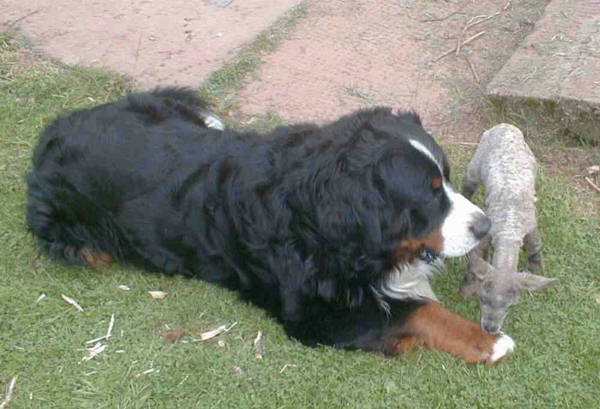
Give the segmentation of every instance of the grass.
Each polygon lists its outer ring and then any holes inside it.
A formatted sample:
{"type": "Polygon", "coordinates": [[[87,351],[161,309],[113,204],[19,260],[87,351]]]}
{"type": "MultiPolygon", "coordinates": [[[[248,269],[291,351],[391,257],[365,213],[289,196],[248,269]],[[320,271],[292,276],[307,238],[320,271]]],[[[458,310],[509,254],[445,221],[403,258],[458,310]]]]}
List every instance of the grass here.
{"type": "MultiPolygon", "coordinates": [[[[600,163],[600,145],[594,138],[594,129],[597,125],[590,126],[589,118],[584,118],[586,114],[582,113],[582,120],[578,121],[573,114],[561,114],[555,103],[551,102],[531,100],[502,100],[493,98],[485,101],[484,115],[490,125],[503,122],[513,124],[521,129],[539,161],[544,165],[547,172],[565,184],[573,185],[579,197],[578,207],[583,213],[593,216],[600,217],[600,198],[596,191],[592,190],[583,177],[587,175],[587,168],[600,163]],[[570,129],[578,129],[583,132],[578,134],[570,129]]],[[[600,175],[589,175],[593,182],[600,183],[600,175]]]]}
{"type": "MultiPolygon", "coordinates": [[[[419,351],[393,359],[370,353],[337,351],[330,348],[309,349],[287,338],[278,324],[262,311],[238,300],[235,294],[198,281],[161,275],[121,266],[103,271],[57,264],[39,255],[24,225],[25,187],[23,180],[38,133],[49,119],[64,111],[112,99],[130,87],[128,80],[113,74],[81,68],[70,68],[35,58],[9,36],[0,37],[0,233],[0,381],[19,375],[10,408],[328,408],[591,408],[600,400],[600,319],[598,264],[600,255],[598,219],[579,213],[578,197],[571,185],[545,171],[539,179],[539,219],[546,244],[547,275],[561,278],[560,287],[525,297],[509,316],[505,330],[518,341],[515,355],[494,368],[468,365],[441,352],[419,351]],[[116,315],[115,328],[105,351],[93,360],[85,361],[85,341],[105,334],[111,313],[116,315]],[[190,342],[204,331],[235,322],[239,323],[229,332],[204,343],[190,342]],[[264,334],[264,360],[254,360],[252,343],[259,328],[264,334]],[[180,327],[186,335],[172,344],[163,339],[166,330],[180,327]],[[76,299],[85,309],[81,313],[60,300],[61,293],[76,299]],[[163,290],[170,294],[162,301],[148,297],[147,290],[163,290]],[[120,283],[131,287],[130,292],[117,289],[120,283]],[[47,297],[36,304],[41,293],[47,297]]],[[[477,302],[461,300],[457,290],[461,279],[461,261],[450,262],[448,273],[437,276],[434,287],[447,307],[475,320],[478,314],[477,302]]],[[[205,89],[226,99],[241,77],[216,82],[220,74],[210,80],[205,89]]],[[[457,146],[447,147],[460,175],[468,155],[457,146]]],[[[268,127],[281,119],[268,117],[256,125],[268,127]]]]}
{"type": "Polygon", "coordinates": [[[347,95],[365,101],[363,102],[372,103],[372,98],[368,96],[368,94],[355,87],[344,87],[343,90],[347,95]]]}
{"type": "MultiPolygon", "coordinates": [[[[486,114],[491,118],[513,123],[523,128],[536,130],[532,136],[537,138],[536,142],[560,142],[571,145],[583,145],[597,148],[600,141],[597,140],[598,130],[597,124],[590,125],[592,115],[586,113],[584,108],[581,113],[566,113],[555,101],[541,101],[534,98],[515,98],[505,99],[495,98],[487,100],[486,114]],[[579,126],[573,125],[580,122],[579,126]]],[[[564,106],[569,106],[568,102],[563,102],[564,106]]],[[[577,102],[570,102],[574,106],[577,102]]],[[[570,109],[576,112],[577,109],[570,109]]]]}

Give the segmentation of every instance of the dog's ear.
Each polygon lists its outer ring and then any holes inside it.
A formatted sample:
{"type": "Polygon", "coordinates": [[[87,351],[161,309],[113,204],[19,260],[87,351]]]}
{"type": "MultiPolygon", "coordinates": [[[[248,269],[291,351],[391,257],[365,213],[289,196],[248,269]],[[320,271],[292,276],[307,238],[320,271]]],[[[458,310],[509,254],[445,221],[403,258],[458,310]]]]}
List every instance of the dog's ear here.
{"type": "Polygon", "coordinates": [[[373,166],[372,173],[374,183],[387,202],[406,208],[418,208],[430,202],[434,199],[436,191],[433,187],[432,177],[442,180],[438,167],[432,162],[423,160],[413,154],[412,150],[405,147],[396,145],[388,148],[381,154],[377,163],[373,166]]]}
{"type": "Polygon", "coordinates": [[[362,169],[375,159],[372,156],[372,152],[377,145],[381,145],[380,140],[385,137],[382,132],[375,129],[369,121],[365,121],[357,128],[352,130],[352,135],[339,149],[335,157],[335,162],[334,173],[338,175],[350,172],[358,173],[362,173],[362,169]]]}
{"type": "Polygon", "coordinates": [[[364,121],[361,125],[356,131],[352,140],[356,145],[362,145],[366,144],[372,146],[376,145],[387,137],[384,132],[375,128],[371,121],[364,121]]]}

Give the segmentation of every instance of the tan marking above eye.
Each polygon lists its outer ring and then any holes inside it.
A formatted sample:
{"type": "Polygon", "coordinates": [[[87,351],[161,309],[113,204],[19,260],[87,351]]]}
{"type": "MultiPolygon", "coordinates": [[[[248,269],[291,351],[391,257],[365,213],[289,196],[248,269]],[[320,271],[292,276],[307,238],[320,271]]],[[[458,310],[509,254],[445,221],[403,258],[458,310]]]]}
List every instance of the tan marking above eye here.
{"type": "Polygon", "coordinates": [[[433,179],[432,177],[431,184],[432,188],[437,189],[441,188],[443,184],[443,181],[441,177],[434,177],[433,179]]]}

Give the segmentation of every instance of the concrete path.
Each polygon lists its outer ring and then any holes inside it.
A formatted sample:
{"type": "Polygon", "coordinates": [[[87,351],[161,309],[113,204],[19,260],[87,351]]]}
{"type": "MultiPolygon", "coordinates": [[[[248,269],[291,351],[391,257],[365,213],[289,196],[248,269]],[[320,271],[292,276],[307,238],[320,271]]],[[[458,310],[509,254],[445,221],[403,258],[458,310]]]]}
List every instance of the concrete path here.
{"type": "MultiPolygon", "coordinates": [[[[382,104],[418,110],[428,127],[458,142],[474,142],[485,125],[481,112],[481,89],[493,79],[487,89],[493,96],[560,101],[565,112],[572,113],[570,125],[586,135],[597,131],[600,108],[600,0],[552,0],[546,9],[544,17],[537,21],[547,1],[535,0],[525,2],[486,0],[460,3],[418,0],[397,2],[366,0],[306,0],[308,14],[278,49],[264,57],[261,69],[246,80],[240,92],[240,110],[234,114],[245,121],[272,111],[291,121],[328,120],[362,106],[382,104]],[[458,40],[473,36],[481,30],[480,37],[453,53],[458,40]],[[535,29],[523,43],[524,37],[535,23],[535,29]]],[[[236,49],[249,42],[301,0],[1,0],[0,5],[0,29],[17,28],[44,54],[70,64],[105,67],[130,75],[143,87],[168,84],[198,86],[234,54],[236,49]]]]}
{"type": "Polygon", "coordinates": [[[450,2],[434,0],[387,1],[383,0],[308,0],[306,14],[288,38],[273,52],[263,57],[263,64],[257,73],[247,78],[241,91],[239,110],[232,115],[248,122],[268,112],[276,113],[288,121],[327,121],[362,107],[377,105],[387,105],[405,109],[415,109],[421,117],[425,126],[444,141],[473,144],[488,124],[482,109],[485,105],[482,89],[505,63],[539,18],[546,4],[545,0],[524,2],[489,0],[450,2]],[[476,36],[475,40],[461,47],[460,52],[455,52],[459,38],[466,40],[476,36]]]}
{"type": "Polygon", "coordinates": [[[94,0],[1,0],[0,5],[0,28],[12,27],[20,29],[27,36],[34,46],[47,55],[69,64],[104,67],[128,74],[138,80],[141,86],[151,86],[159,84],[191,85],[198,86],[213,71],[219,68],[235,49],[254,38],[256,34],[267,28],[300,0],[114,0],[110,1],[94,0]]]}
{"type": "Polygon", "coordinates": [[[542,18],[537,22],[533,31],[521,45],[488,86],[488,93],[493,96],[510,99],[514,102],[537,100],[556,102],[568,128],[582,138],[600,140],[600,0],[552,0],[548,5],[542,18]]]}

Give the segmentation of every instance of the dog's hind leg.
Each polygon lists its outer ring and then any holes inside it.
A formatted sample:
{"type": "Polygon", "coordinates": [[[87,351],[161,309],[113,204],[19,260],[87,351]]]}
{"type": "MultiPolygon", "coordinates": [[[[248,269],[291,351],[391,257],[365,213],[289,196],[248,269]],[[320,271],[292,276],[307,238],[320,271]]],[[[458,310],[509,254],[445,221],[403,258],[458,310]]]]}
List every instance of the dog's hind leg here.
{"type": "Polygon", "coordinates": [[[37,236],[39,247],[53,258],[66,261],[73,264],[84,264],[97,268],[106,268],[110,266],[113,256],[120,256],[121,242],[120,235],[107,212],[81,194],[65,180],[55,175],[54,178],[47,178],[34,171],[28,177],[27,225],[30,231],[37,236]]]}

